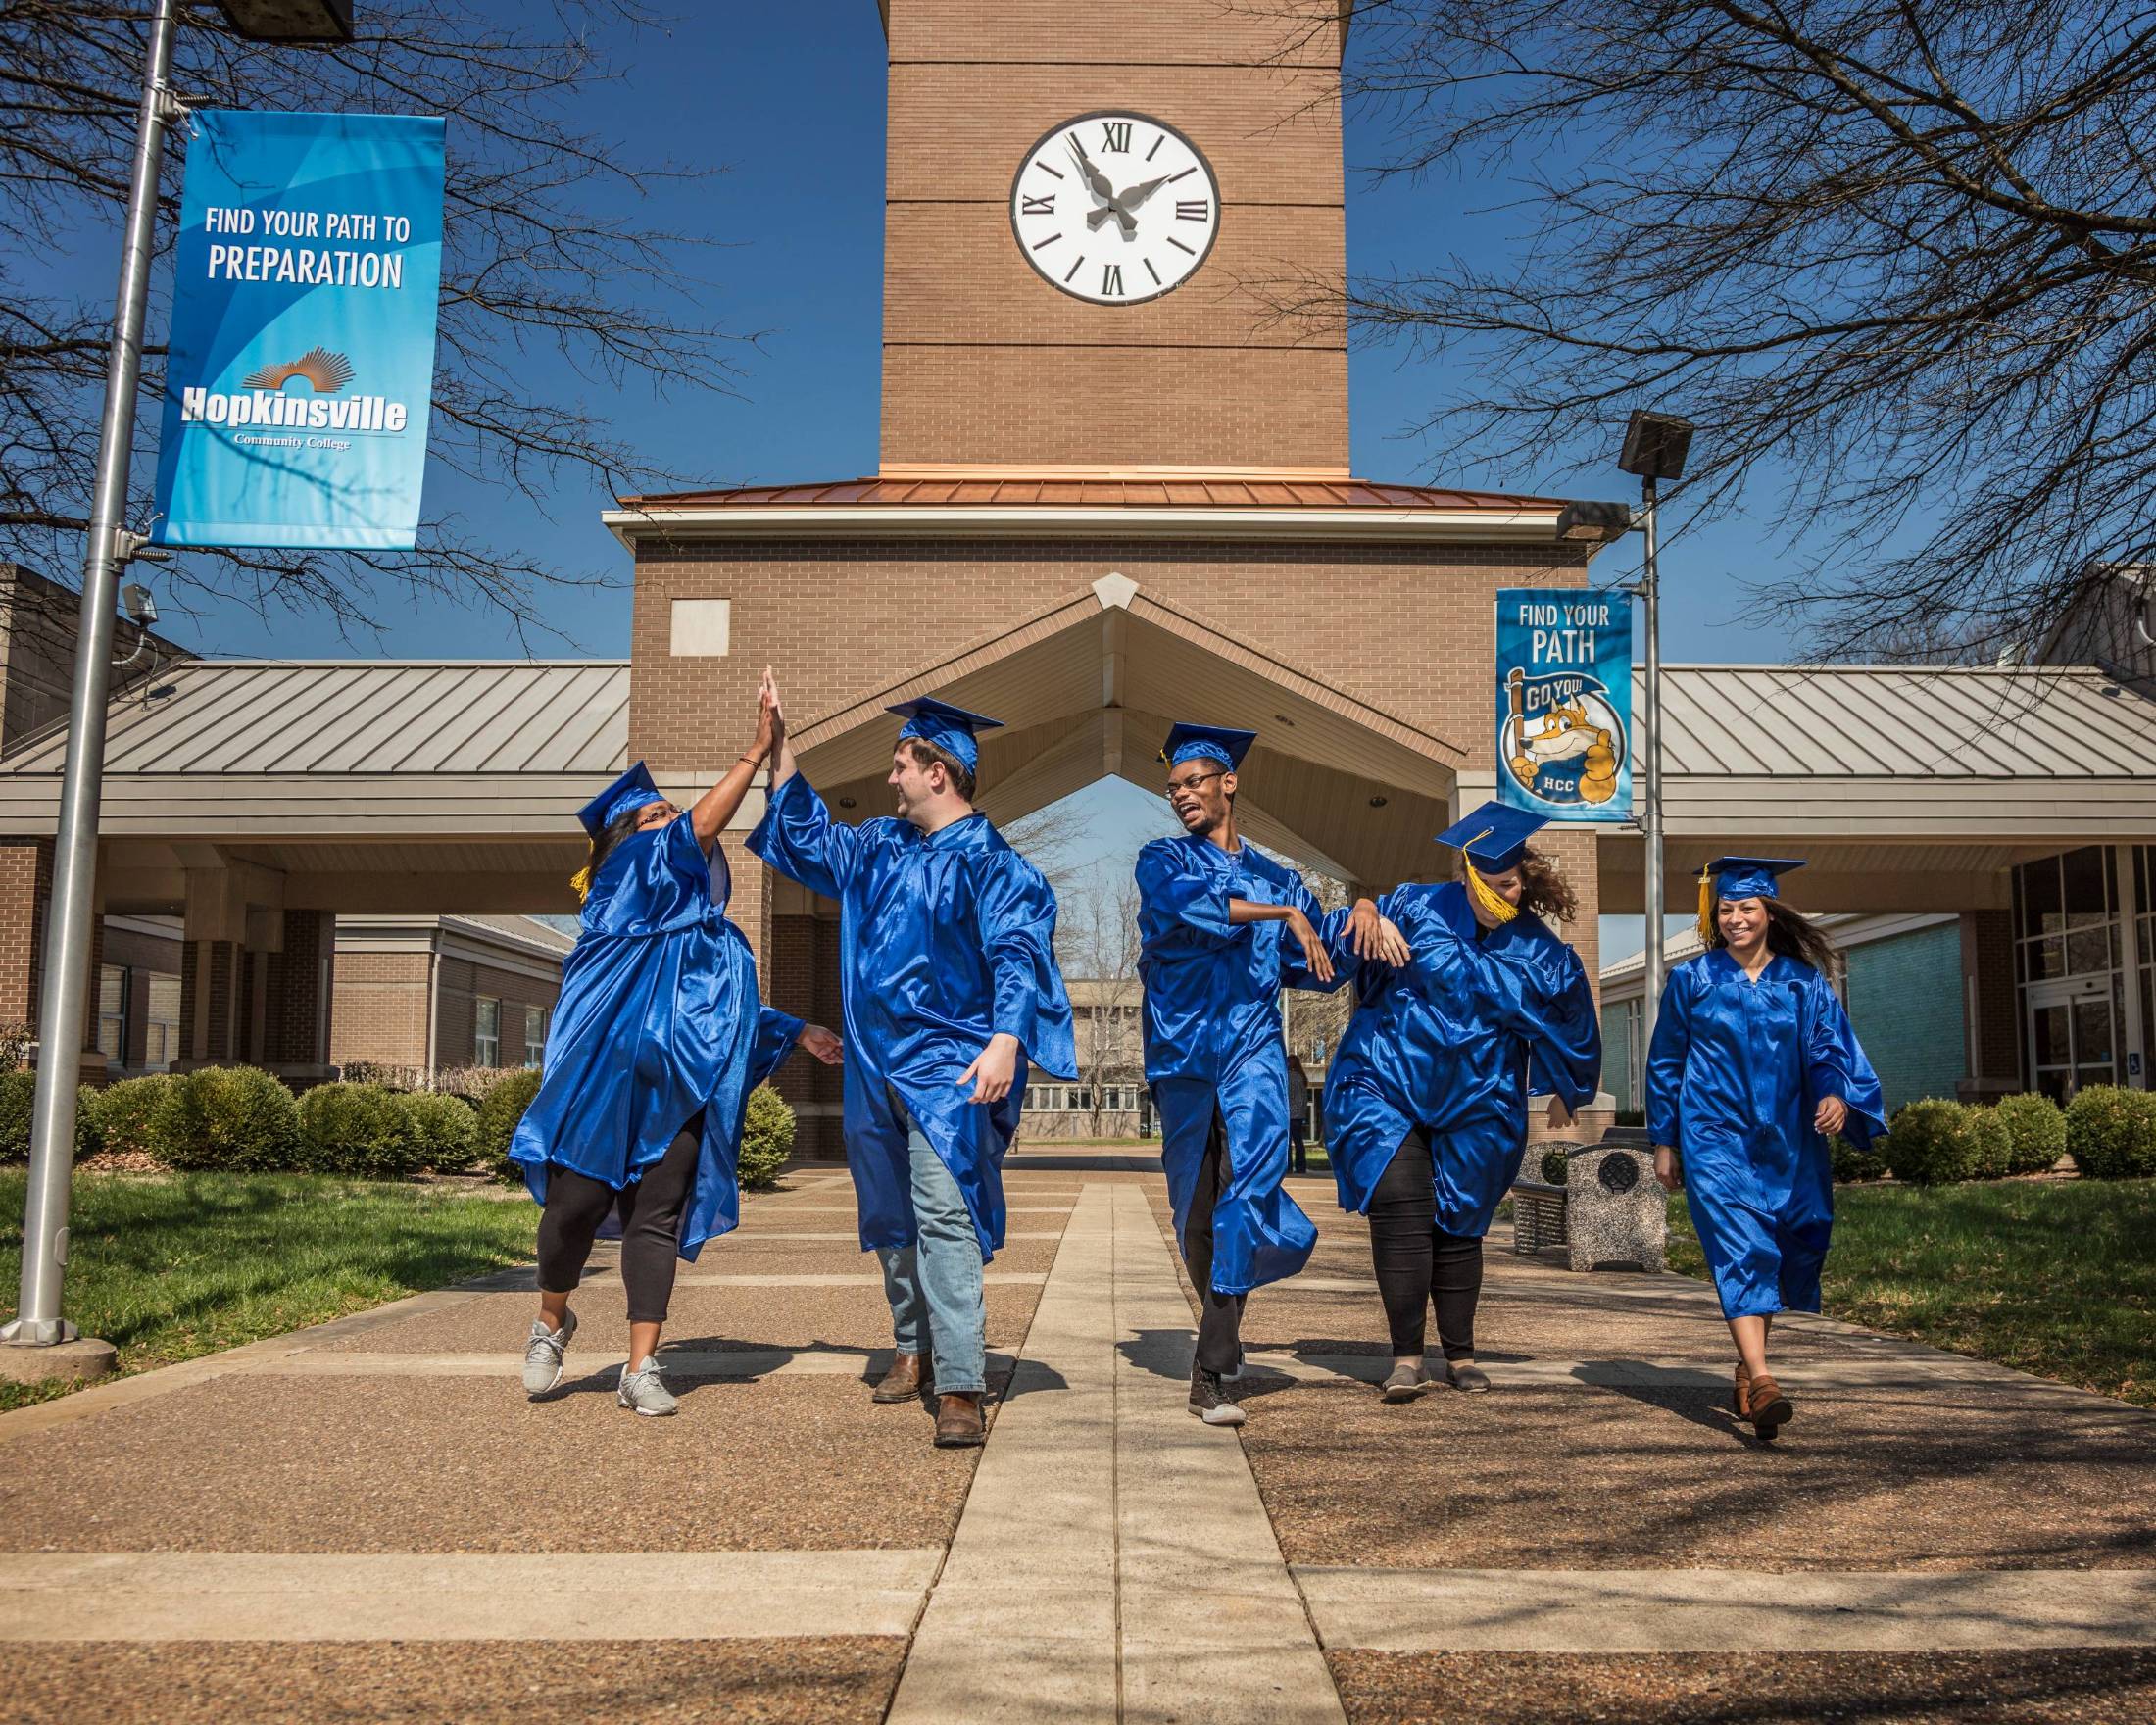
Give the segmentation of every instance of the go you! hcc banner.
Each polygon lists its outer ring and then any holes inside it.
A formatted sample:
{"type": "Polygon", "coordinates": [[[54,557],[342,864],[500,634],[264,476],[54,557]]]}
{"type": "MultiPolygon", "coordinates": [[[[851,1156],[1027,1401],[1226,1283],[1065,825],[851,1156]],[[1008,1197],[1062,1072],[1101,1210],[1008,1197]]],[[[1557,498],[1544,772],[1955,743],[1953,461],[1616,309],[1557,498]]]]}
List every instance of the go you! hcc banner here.
{"type": "Polygon", "coordinates": [[[1632,817],[1632,597],[1622,590],[1500,589],[1496,596],[1496,772],[1499,802],[1557,820],[1621,822],[1632,817]]]}
{"type": "Polygon", "coordinates": [[[409,549],[416,545],[427,440],[441,263],[445,123],[436,118],[205,111],[193,117],[186,168],[157,483],[157,543],[175,546],[409,549]]]}

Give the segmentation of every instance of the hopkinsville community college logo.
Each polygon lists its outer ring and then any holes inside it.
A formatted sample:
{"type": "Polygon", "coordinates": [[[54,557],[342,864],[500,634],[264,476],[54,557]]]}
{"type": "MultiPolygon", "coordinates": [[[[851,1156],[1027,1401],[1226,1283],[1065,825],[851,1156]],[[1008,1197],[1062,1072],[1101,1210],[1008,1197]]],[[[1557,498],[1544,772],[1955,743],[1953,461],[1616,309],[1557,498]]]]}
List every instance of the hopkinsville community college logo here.
{"type": "Polygon", "coordinates": [[[1507,706],[1500,719],[1497,754],[1519,785],[1535,798],[1556,805],[1601,805],[1616,795],[1629,747],[1623,724],[1603,681],[1584,672],[1566,671],[1531,676],[1515,666],[1506,678],[1507,706]]]}
{"type": "Polygon", "coordinates": [[[293,377],[304,378],[317,395],[337,393],[350,383],[354,374],[352,365],[346,356],[317,346],[295,362],[266,366],[247,375],[241,382],[244,389],[281,391],[293,377]]]}
{"type": "Polygon", "coordinates": [[[262,365],[245,375],[234,392],[188,385],[181,390],[180,422],[234,426],[264,426],[343,432],[404,433],[411,420],[409,404],[377,395],[345,395],[356,371],[348,356],[318,346],[293,361],[262,365]],[[306,389],[288,389],[295,379],[305,381],[306,389]]]}

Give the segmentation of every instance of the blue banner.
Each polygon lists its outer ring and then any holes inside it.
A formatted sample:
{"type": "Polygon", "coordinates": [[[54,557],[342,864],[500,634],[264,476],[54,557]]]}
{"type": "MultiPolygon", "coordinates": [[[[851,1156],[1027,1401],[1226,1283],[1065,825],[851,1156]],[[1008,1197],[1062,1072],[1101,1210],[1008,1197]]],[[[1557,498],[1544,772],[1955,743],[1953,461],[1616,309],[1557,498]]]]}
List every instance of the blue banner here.
{"type": "Polygon", "coordinates": [[[1622,822],[1632,816],[1632,599],[1626,591],[1546,588],[1499,589],[1496,595],[1496,772],[1499,802],[1556,820],[1622,822]]]}
{"type": "Polygon", "coordinates": [[[441,262],[445,122],[432,118],[204,111],[191,117],[157,481],[157,542],[176,546],[410,549],[416,544],[428,430],[441,262]]]}

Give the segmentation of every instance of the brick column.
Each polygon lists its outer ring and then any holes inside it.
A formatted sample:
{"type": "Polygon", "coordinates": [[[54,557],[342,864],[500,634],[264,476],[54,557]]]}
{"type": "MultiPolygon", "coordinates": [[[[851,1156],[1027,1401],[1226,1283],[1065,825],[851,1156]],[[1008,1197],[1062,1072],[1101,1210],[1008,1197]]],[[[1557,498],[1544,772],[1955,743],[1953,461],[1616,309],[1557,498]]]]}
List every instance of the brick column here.
{"type": "Polygon", "coordinates": [[[326,1079],[330,1074],[330,1042],[335,915],[319,911],[283,911],[281,950],[253,956],[265,967],[266,1021],[261,1034],[264,1060],[270,1069],[298,1084],[326,1079]]]}
{"type": "Polygon", "coordinates": [[[181,977],[180,1059],[190,1065],[244,1063],[246,1050],[244,950],[241,941],[221,939],[189,939],[183,945],[181,977]]]}
{"type": "Polygon", "coordinates": [[[0,840],[0,1021],[34,1025],[41,978],[41,954],[45,915],[51,893],[53,843],[50,839],[0,840]]]}
{"type": "Polygon", "coordinates": [[[1963,1100],[1987,1100],[2020,1092],[2024,1087],[2021,1039],[2021,1006],[2015,972],[2012,913],[2004,910],[1964,912],[1960,917],[1967,1062],[1971,1068],[1956,1088],[1963,1100]]]}

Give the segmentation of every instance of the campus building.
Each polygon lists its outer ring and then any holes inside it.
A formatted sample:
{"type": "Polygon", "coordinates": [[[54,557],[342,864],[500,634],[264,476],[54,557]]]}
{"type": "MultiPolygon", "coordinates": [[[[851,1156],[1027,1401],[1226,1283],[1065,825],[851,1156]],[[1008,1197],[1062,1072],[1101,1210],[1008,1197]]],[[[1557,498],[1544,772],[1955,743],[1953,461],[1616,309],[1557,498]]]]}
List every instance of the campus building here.
{"type": "MultiPolygon", "coordinates": [[[[1286,266],[1321,276],[1344,271],[1346,200],[1336,78],[1345,24],[1332,0],[1226,12],[1201,0],[1110,1],[1075,12],[890,0],[881,452],[876,472],[627,499],[603,517],[634,580],[626,662],[175,663],[114,697],[98,890],[107,915],[181,920],[177,1043],[185,1060],[256,1059],[299,1077],[330,1069],[339,1041],[322,973],[340,917],[564,913],[584,847],[574,810],[632,759],[688,798],[730,764],[764,663],[777,668],[806,771],[843,818],[886,813],[891,702],[930,693],[1006,721],[982,741],[982,808],[1005,823],[1110,773],[1156,789],[1158,743],[1176,717],[1257,729],[1238,812],[1255,841],[1362,890],[1447,869],[1430,836],[1494,790],[1494,591],[1602,580],[1601,536],[1559,538],[1560,498],[1373,482],[1349,471],[1347,336],[1337,320],[1278,315],[1265,285],[1286,266]]],[[[2054,642],[2065,663],[1998,669],[1672,667],[1665,681],[1668,865],[1678,885],[1725,851],[1810,857],[1791,897],[1812,912],[1955,918],[1969,1089],[1984,1095],[2062,1074],[2147,1083],[2148,845],[2156,840],[2156,712],[2146,664],[2054,642]]],[[[64,742],[48,730],[0,754],[0,1017],[30,1012],[64,742]]],[[[756,797],[721,842],[768,999],[796,1013],[836,1022],[837,909],[764,871],[744,848],[756,797]]],[[[1574,938],[1596,975],[1596,915],[1642,910],[1642,849],[1636,829],[1575,827],[1549,836],[1582,900],[1574,938]]],[[[807,1154],[838,1154],[838,1074],[803,1060],[783,1074],[807,1154]]],[[[2092,576],[2091,607],[2131,648],[2142,592],[2129,571],[2092,576]]]]}

